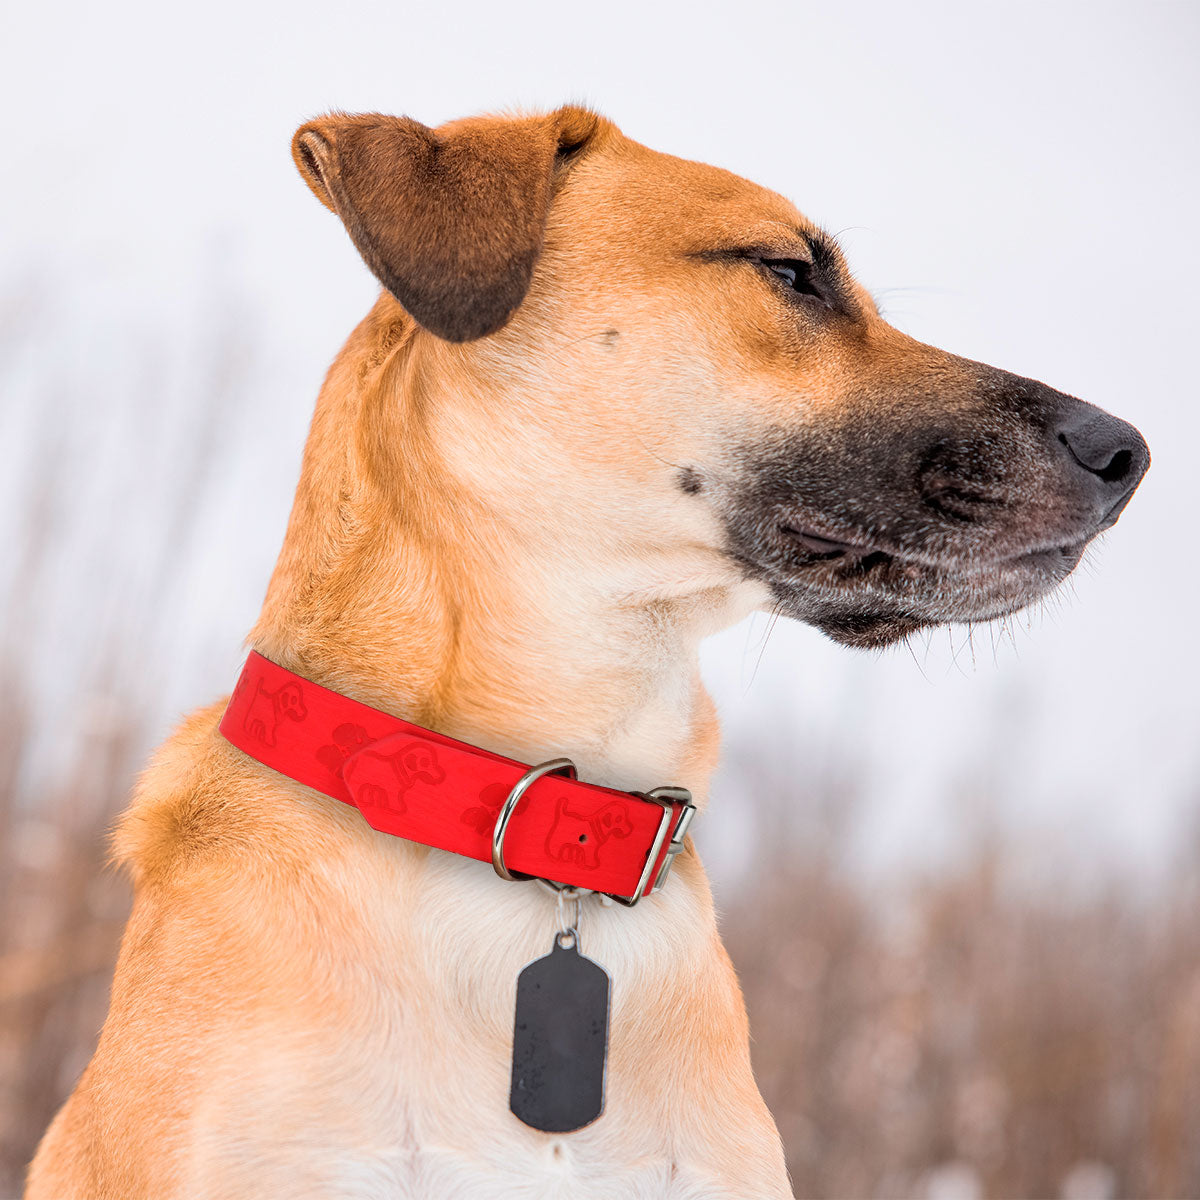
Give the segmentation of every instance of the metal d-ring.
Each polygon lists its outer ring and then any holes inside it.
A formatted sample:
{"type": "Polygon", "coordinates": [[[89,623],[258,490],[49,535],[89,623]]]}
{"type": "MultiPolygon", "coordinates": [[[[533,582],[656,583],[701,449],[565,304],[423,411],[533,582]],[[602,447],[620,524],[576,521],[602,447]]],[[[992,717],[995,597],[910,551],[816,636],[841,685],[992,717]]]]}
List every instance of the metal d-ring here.
{"type": "Polygon", "coordinates": [[[532,878],[524,875],[515,875],[507,869],[504,859],[504,839],[510,819],[521,798],[532,784],[545,775],[557,773],[564,774],[573,779],[577,778],[577,770],[573,762],[566,758],[558,758],[544,762],[533,767],[520,778],[509,793],[499,811],[492,835],[492,865],[497,875],[508,882],[532,878]]]}

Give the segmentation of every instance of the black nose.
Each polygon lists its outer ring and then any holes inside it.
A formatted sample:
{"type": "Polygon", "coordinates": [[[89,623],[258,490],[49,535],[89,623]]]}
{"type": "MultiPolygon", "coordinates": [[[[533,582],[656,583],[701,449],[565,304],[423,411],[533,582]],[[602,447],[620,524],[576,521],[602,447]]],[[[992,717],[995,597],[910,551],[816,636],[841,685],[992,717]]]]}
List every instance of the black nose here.
{"type": "Polygon", "coordinates": [[[1057,438],[1075,465],[1090,477],[1089,484],[1099,503],[1106,505],[1104,524],[1112,524],[1140,482],[1149,465],[1150,457],[1146,442],[1133,426],[1091,405],[1077,401],[1060,419],[1056,432],[1057,438]]]}

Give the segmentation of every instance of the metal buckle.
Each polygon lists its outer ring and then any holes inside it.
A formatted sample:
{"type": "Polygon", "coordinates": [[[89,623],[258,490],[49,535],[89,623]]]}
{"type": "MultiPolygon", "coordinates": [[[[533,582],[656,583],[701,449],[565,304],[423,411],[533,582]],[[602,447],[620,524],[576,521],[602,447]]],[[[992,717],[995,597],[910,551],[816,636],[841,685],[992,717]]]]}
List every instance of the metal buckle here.
{"type": "Polygon", "coordinates": [[[496,874],[506,881],[519,881],[532,879],[537,877],[510,873],[505,864],[503,850],[504,839],[511,816],[523,795],[536,780],[548,774],[565,773],[571,779],[577,778],[577,770],[571,759],[559,758],[544,762],[531,768],[516,783],[501,806],[492,834],[492,864],[496,874]]]}
{"type": "MultiPolygon", "coordinates": [[[[600,893],[627,907],[633,908],[648,890],[655,893],[662,888],[675,858],[683,847],[683,839],[696,812],[689,790],[679,787],[663,786],[644,793],[628,793],[638,798],[659,805],[664,812],[636,888],[631,896],[600,893]],[[655,865],[660,857],[676,804],[684,805],[659,871],[654,873],[655,865]]],[[[534,876],[509,872],[504,859],[504,840],[510,820],[521,798],[537,779],[549,774],[562,773],[573,779],[577,778],[577,769],[569,758],[557,758],[534,766],[519,779],[502,804],[492,833],[492,864],[496,874],[507,881],[523,881],[536,879],[557,891],[570,890],[572,886],[534,876]]]]}
{"type": "Polygon", "coordinates": [[[630,793],[641,799],[658,804],[664,809],[656,835],[637,885],[632,895],[627,897],[605,892],[611,899],[629,908],[634,907],[649,889],[651,894],[660,890],[665,882],[675,857],[683,849],[683,839],[696,812],[689,789],[671,786],[663,786],[644,793],[630,793]],[[654,869],[660,855],[675,807],[679,802],[684,805],[661,866],[655,876],[654,869]]]}

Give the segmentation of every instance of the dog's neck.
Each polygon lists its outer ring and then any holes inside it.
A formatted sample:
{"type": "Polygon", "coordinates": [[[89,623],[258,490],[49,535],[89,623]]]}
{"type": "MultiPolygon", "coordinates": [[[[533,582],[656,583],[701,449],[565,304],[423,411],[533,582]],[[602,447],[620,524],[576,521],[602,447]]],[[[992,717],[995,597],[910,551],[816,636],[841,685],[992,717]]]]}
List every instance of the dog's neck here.
{"type": "Polygon", "coordinates": [[[448,351],[425,343],[386,295],[352,336],[332,369],[317,407],[287,538],[252,642],[263,654],[313,680],[432,729],[532,763],[565,754],[575,760],[583,778],[631,790],[671,783],[689,787],[702,801],[717,754],[718,722],[699,675],[698,644],[706,634],[743,616],[760,597],[685,555],[658,563],[645,576],[609,558],[586,529],[559,539],[523,538],[450,469],[431,412],[444,416],[455,400],[443,380],[451,372],[428,356],[448,351]]]}

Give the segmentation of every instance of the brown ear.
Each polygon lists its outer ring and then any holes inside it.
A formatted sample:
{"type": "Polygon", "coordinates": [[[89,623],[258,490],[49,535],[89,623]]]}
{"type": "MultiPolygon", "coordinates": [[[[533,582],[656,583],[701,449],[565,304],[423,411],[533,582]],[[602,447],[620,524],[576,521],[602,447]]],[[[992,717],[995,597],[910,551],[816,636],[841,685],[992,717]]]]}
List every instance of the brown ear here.
{"type": "Polygon", "coordinates": [[[483,337],[502,327],[524,298],[542,245],[556,168],[593,135],[601,119],[583,109],[565,108],[545,117],[518,119],[489,118],[459,122],[435,131],[410,119],[376,114],[328,116],[305,124],[295,134],[292,146],[296,166],[320,200],[339,215],[366,264],[417,322],[440,337],[457,343],[483,337]]]}

